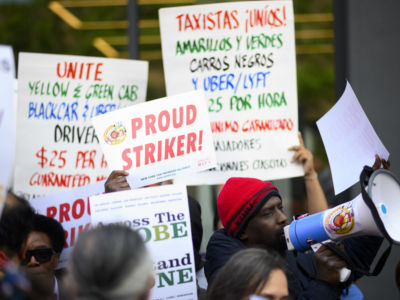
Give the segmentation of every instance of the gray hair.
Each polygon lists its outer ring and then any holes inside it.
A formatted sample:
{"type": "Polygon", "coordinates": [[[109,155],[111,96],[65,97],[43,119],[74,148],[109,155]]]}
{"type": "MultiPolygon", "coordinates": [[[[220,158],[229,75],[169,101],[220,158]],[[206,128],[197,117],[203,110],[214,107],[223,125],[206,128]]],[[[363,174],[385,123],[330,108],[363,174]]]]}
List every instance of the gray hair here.
{"type": "Polygon", "coordinates": [[[77,297],[77,299],[120,299],[120,300],[141,298],[149,292],[149,281],[153,274],[153,263],[146,249],[143,241],[139,234],[126,226],[118,225],[106,225],[91,230],[82,234],[78,240],[69,258],[68,265],[68,277],[77,297]]]}

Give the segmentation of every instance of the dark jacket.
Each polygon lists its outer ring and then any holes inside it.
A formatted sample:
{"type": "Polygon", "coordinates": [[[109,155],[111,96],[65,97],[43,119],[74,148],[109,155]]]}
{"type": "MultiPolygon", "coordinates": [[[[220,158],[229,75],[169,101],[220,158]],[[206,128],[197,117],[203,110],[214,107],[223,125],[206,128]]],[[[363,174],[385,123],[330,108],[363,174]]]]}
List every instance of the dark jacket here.
{"type": "MultiPolygon", "coordinates": [[[[339,299],[341,293],[344,286],[334,285],[316,279],[316,268],[314,254],[306,254],[299,252],[286,251],[284,257],[287,263],[289,274],[288,280],[290,295],[295,299],[315,299],[334,300],[339,299]]],[[[210,239],[207,247],[205,268],[205,272],[208,282],[209,287],[216,275],[233,254],[245,248],[244,244],[238,239],[228,236],[226,230],[222,229],[215,232],[210,239]]],[[[357,266],[365,269],[370,267],[383,239],[375,237],[361,237],[359,238],[351,238],[344,241],[345,249],[348,256],[355,262],[357,266]]],[[[352,274],[351,282],[355,280],[362,275],[359,274],[352,274]]]]}

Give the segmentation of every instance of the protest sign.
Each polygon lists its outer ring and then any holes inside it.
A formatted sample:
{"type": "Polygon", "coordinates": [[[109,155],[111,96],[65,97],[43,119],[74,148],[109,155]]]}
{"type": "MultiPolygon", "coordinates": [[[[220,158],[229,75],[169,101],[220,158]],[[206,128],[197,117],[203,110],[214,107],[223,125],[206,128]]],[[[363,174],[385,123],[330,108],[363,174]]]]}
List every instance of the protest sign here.
{"type": "Polygon", "coordinates": [[[15,75],[14,58],[12,48],[9,46],[0,45],[0,126],[0,145],[1,143],[0,152],[0,215],[2,210],[6,194],[9,187],[10,181],[14,158],[15,144],[15,117],[14,94],[14,79],[15,75]]]}
{"type": "Polygon", "coordinates": [[[168,96],[192,90],[204,90],[210,118],[218,164],[217,169],[197,174],[190,179],[186,176],[184,182],[188,184],[215,184],[224,183],[230,176],[249,176],[264,179],[275,179],[303,175],[302,167],[290,162],[293,154],[287,150],[290,146],[299,144],[297,137],[298,125],[294,23],[292,1],[254,1],[211,4],[160,9],[159,13],[163,60],[167,92],[168,96]]]}
{"type": "Polygon", "coordinates": [[[96,196],[90,198],[92,225],[96,226],[102,224],[118,223],[127,225],[141,234],[153,259],[155,274],[155,284],[152,290],[151,299],[197,299],[195,271],[187,194],[185,186],[179,185],[164,185],[150,188],[146,188],[96,196]]]}
{"type": "Polygon", "coordinates": [[[215,166],[215,158],[208,116],[202,92],[197,91],[159,99],[93,118],[92,122],[99,135],[102,148],[110,167],[115,170],[122,170],[131,172],[127,179],[132,189],[162,181],[186,174],[211,168],[215,166]]]}
{"type": "Polygon", "coordinates": [[[60,55],[21,53],[19,57],[17,140],[16,151],[16,163],[14,181],[14,188],[17,193],[29,198],[55,193],[62,189],[80,187],[106,178],[109,174],[106,161],[99,145],[99,138],[90,122],[91,117],[144,101],[146,96],[148,69],[148,63],[143,61],[60,55]]]}
{"type": "Polygon", "coordinates": [[[89,229],[91,220],[90,215],[89,197],[95,195],[100,194],[104,192],[104,185],[105,181],[101,181],[90,184],[86,186],[67,190],[54,194],[49,195],[42,197],[29,200],[31,205],[37,213],[53,218],[62,224],[65,233],[66,243],[60,257],[58,268],[62,268],[65,267],[69,255],[72,250],[75,243],[82,232],[89,229]]]}
{"type": "Polygon", "coordinates": [[[329,162],[331,171],[335,194],[339,194],[354,184],[359,181],[359,177],[362,170],[365,165],[372,166],[375,160],[376,153],[382,158],[387,160],[389,157],[389,153],[377,135],[361,106],[349,82],[347,82],[344,93],[334,106],[322,117],[316,122],[323,141],[329,162]]]}

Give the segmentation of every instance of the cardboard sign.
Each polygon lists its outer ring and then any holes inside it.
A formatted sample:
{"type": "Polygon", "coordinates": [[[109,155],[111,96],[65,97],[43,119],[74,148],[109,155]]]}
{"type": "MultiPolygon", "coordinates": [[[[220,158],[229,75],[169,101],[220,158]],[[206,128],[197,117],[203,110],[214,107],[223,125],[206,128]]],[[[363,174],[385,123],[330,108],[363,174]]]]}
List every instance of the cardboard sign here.
{"type": "Polygon", "coordinates": [[[99,144],[99,138],[90,122],[90,118],[144,101],[146,96],[148,69],[148,62],[140,61],[60,55],[21,53],[19,59],[18,109],[16,159],[14,182],[14,188],[17,193],[29,198],[54,193],[63,189],[80,187],[106,178],[110,172],[99,144]]]}
{"type": "Polygon", "coordinates": [[[68,190],[39,198],[32,199],[29,201],[31,205],[37,213],[56,219],[63,227],[66,239],[66,243],[60,257],[58,269],[65,267],[69,255],[72,250],[75,243],[82,232],[89,229],[91,225],[89,197],[95,195],[104,193],[104,185],[105,181],[100,181],[86,186],[68,190]]]}
{"type": "Polygon", "coordinates": [[[14,158],[15,144],[15,140],[14,91],[14,79],[15,75],[14,58],[12,48],[9,46],[4,46],[0,45],[0,126],[0,158],[0,215],[3,207],[6,194],[9,187],[14,158]]]}
{"type": "Polygon", "coordinates": [[[372,166],[375,160],[375,154],[388,161],[389,153],[377,135],[361,106],[350,84],[347,82],[346,88],[342,96],[332,108],[322,117],[316,122],[323,141],[330,165],[335,193],[337,195],[359,181],[360,172],[365,165],[372,166]]]}
{"type": "Polygon", "coordinates": [[[215,166],[215,158],[209,121],[203,95],[200,91],[177,95],[148,102],[104,115],[93,118],[92,121],[99,136],[100,142],[107,160],[112,169],[128,171],[131,175],[127,179],[132,189],[162,181],[186,174],[211,168],[215,166]]]}
{"type": "Polygon", "coordinates": [[[198,174],[193,178],[185,177],[184,182],[190,184],[223,184],[231,176],[249,176],[267,180],[303,175],[302,167],[290,162],[293,154],[287,150],[290,146],[299,144],[297,137],[298,127],[294,20],[292,1],[258,1],[256,2],[238,2],[168,8],[159,10],[161,40],[167,92],[168,96],[192,90],[204,90],[211,122],[218,167],[214,170],[198,174]]]}
{"type": "Polygon", "coordinates": [[[152,290],[151,299],[197,299],[196,282],[194,261],[187,194],[185,186],[179,185],[168,185],[141,189],[101,195],[90,198],[92,225],[118,223],[125,224],[140,233],[153,259],[155,274],[155,285],[152,290]]]}

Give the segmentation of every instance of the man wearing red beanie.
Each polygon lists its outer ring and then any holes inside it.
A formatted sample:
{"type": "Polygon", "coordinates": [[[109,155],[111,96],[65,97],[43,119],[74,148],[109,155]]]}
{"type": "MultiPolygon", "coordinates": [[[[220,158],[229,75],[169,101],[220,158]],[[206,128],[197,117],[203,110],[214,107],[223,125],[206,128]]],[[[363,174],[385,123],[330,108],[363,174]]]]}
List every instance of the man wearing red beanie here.
{"type": "MultiPolygon", "coordinates": [[[[296,253],[286,250],[286,243],[284,238],[283,229],[289,222],[283,210],[282,201],[278,189],[269,182],[264,182],[254,178],[230,178],[226,183],[220,193],[217,202],[218,213],[224,228],[217,231],[213,234],[207,246],[205,272],[209,286],[218,272],[233,254],[245,248],[252,247],[259,247],[278,252],[282,255],[288,264],[289,275],[289,290],[293,299],[314,299],[335,300],[339,298],[346,285],[339,283],[339,270],[346,266],[345,262],[324,246],[315,254],[296,253]]],[[[353,260],[356,266],[361,269],[369,269],[382,241],[380,237],[363,237],[349,238],[343,242],[345,251],[348,257],[353,260]]],[[[353,272],[349,282],[358,279],[361,275],[353,272]]],[[[320,188],[317,178],[313,188],[320,188]]],[[[307,190],[308,197],[316,192],[307,190]]]]}

